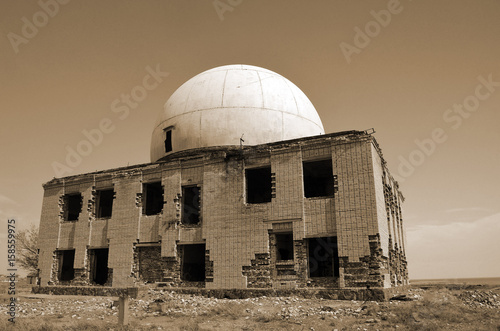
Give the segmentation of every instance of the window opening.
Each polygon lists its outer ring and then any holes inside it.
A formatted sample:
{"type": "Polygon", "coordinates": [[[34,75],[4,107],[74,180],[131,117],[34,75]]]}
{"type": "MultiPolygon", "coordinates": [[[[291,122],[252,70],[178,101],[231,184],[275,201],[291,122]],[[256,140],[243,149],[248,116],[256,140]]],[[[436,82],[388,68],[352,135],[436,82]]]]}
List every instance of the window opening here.
{"type": "Polygon", "coordinates": [[[105,190],[98,190],[97,193],[97,210],[96,214],[97,218],[110,218],[112,215],[112,209],[114,196],[114,192],[113,189],[109,189],[105,190]]]}
{"type": "Polygon", "coordinates": [[[143,214],[148,215],[155,215],[160,213],[163,209],[164,200],[163,193],[163,187],[160,182],[155,182],[153,183],[147,183],[143,185],[143,191],[145,204],[143,210],[143,214]]]}
{"type": "Polygon", "coordinates": [[[293,260],[294,258],[293,239],[293,234],[291,233],[285,233],[281,234],[275,234],[276,242],[276,254],[277,260],[293,260]]]}
{"type": "Polygon", "coordinates": [[[187,186],[182,188],[182,202],[183,204],[182,221],[183,224],[192,225],[200,223],[200,188],[196,186],[187,186]]]}
{"type": "Polygon", "coordinates": [[[79,217],[79,215],[82,209],[82,203],[83,199],[81,194],[79,193],[75,193],[77,194],[69,194],[64,197],[64,204],[65,208],[64,212],[66,221],[77,221],[79,217]]]}
{"type": "Polygon", "coordinates": [[[164,140],[165,153],[171,152],[172,150],[172,130],[170,129],[166,130],[165,131],[165,142],[164,140]]]}
{"type": "Polygon", "coordinates": [[[335,186],[332,165],[332,159],[327,160],[303,162],[304,195],[308,198],[315,197],[326,197],[333,196],[335,191],[335,186]]]}
{"type": "Polygon", "coordinates": [[[271,202],[272,194],[272,184],[271,167],[266,167],[264,168],[246,169],[245,173],[246,175],[247,203],[262,203],[271,202]]]}

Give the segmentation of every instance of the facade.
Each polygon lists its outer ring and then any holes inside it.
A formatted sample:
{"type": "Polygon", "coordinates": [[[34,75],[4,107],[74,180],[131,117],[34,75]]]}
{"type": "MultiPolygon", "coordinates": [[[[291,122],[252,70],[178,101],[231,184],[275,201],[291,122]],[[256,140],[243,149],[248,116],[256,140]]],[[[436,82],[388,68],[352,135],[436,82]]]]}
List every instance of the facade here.
{"type": "Polygon", "coordinates": [[[305,289],[310,288],[345,289],[388,288],[406,284],[408,280],[405,252],[405,239],[401,206],[404,199],[387,167],[375,138],[365,131],[351,131],[325,134],[319,117],[307,98],[297,87],[283,77],[262,68],[238,65],[215,68],[192,78],[177,90],[168,101],[153,131],[150,163],[55,179],[45,184],[39,239],[40,251],[39,264],[41,285],[101,285],[125,287],[154,282],[173,288],[194,287],[212,289],[305,289]]]}

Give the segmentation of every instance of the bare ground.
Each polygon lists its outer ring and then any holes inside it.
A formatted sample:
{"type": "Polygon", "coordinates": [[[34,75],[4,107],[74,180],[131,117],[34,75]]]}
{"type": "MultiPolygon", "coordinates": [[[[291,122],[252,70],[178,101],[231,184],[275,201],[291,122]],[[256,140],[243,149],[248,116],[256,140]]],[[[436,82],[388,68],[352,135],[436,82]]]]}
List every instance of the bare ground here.
{"type": "Polygon", "coordinates": [[[247,299],[219,299],[177,294],[172,292],[152,289],[137,299],[130,300],[130,324],[124,328],[117,325],[117,309],[112,299],[104,297],[77,297],[30,295],[18,296],[16,319],[16,324],[9,323],[6,313],[7,296],[0,297],[3,302],[0,312],[3,317],[0,323],[0,330],[195,330],[500,330],[500,288],[477,286],[444,285],[434,286],[421,285],[409,288],[404,299],[409,301],[394,300],[383,302],[342,301],[288,297],[263,297],[247,299]]]}

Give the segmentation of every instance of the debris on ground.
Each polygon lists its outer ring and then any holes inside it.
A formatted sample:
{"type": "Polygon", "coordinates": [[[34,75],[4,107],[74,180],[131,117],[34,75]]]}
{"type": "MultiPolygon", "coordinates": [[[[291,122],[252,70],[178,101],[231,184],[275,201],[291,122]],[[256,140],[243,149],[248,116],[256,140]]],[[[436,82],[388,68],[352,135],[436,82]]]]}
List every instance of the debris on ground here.
{"type": "Polygon", "coordinates": [[[475,290],[473,291],[464,291],[458,295],[458,298],[465,304],[470,307],[474,307],[475,308],[479,307],[483,308],[500,308],[500,294],[496,293],[493,291],[485,291],[475,290]]]}

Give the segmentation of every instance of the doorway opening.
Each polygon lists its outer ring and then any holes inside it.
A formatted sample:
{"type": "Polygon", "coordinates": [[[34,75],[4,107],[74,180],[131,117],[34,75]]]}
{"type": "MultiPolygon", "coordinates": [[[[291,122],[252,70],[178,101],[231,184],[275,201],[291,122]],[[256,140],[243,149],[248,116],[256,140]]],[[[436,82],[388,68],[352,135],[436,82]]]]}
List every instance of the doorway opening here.
{"type": "Polygon", "coordinates": [[[181,280],[190,281],[205,281],[205,244],[189,244],[185,245],[180,245],[182,251],[181,272],[181,280]]]}
{"type": "Polygon", "coordinates": [[[64,250],[58,251],[59,263],[58,273],[58,277],[59,281],[70,281],[74,279],[74,265],[75,249],[71,250],[64,250]]]}
{"type": "Polygon", "coordinates": [[[90,274],[90,281],[95,284],[102,285],[106,284],[108,280],[108,262],[109,248],[103,248],[101,249],[89,249],[89,258],[90,266],[89,270],[90,274]]]}

